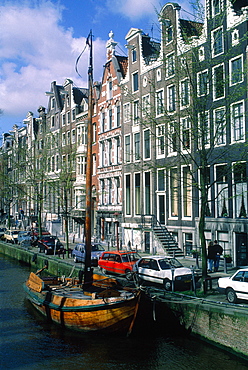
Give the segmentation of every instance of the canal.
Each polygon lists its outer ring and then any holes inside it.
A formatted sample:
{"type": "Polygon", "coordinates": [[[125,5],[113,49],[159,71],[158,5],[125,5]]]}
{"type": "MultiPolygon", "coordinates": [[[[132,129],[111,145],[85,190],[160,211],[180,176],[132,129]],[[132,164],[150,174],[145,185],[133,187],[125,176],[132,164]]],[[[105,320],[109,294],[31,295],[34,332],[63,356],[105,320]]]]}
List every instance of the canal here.
{"type": "Polygon", "coordinates": [[[229,353],[189,336],[185,336],[174,333],[148,331],[146,329],[146,322],[129,337],[93,336],[78,334],[63,330],[56,326],[49,324],[31,308],[25,297],[22,285],[29,273],[29,268],[21,265],[16,261],[4,256],[0,255],[0,338],[1,354],[0,369],[37,370],[43,369],[52,370],[118,370],[126,369],[133,370],[149,369],[156,370],[194,370],[211,370],[220,369],[231,370],[236,369],[243,370],[247,369],[247,361],[238,358],[229,353]]]}

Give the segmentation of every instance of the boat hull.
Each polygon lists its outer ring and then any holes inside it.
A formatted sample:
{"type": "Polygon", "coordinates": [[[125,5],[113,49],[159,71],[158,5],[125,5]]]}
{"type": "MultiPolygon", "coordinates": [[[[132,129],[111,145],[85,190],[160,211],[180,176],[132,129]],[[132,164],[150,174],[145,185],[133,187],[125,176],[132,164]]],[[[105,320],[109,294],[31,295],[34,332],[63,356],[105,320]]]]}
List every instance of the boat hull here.
{"type": "Polygon", "coordinates": [[[111,288],[104,291],[97,296],[97,294],[87,294],[81,289],[74,287],[66,288],[56,288],[52,290],[44,288],[44,284],[39,288],[32,283],[29,278],[24,286],[28,299],[36,309],[53,322],[67,328],[84,332],[128,332],[135,318],[140,293],[122,290],[118,291],[111,288]]]}

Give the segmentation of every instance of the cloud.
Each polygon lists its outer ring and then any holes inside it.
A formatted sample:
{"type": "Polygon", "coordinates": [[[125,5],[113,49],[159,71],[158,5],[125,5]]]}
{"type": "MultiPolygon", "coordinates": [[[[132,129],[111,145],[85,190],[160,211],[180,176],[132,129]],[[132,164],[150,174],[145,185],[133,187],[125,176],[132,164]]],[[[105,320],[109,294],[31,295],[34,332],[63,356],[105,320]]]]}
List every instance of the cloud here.
{"type": "MultiPolygon", "coordinates": [[[[30,7],[30,1],[26,7],[26,3],[19,5],[12,5],[0,6],[0,86],[0,108],[4,111],[4,115],[17,116],[23,115],[24,119],[27,112],[31,110],[36,114],[37,108],[41,105],[47,106],[47,97],[45,97],[45,91],[49,91],[51,82],[55,80],[58,84],[62,84],[66,78],[71,78],[77,86],[83,87],[87,87],[88,54],[87,49],[80,60],[78,68],[83,79],[78,76],[75,71],[75,62],[85,45],[86,37],[74,38],[72,29],[64,29],[60,24],[63,8],[48,1],[42,1],[38,5],[30,7]]],[[[105,42],[97,38],[94,42],[94,48],[98,56],[95,68],[95,76],[101,74],[106,55],[105,42]]],[[[1,121],[5,120],[3,115],[1,121]]]]}
{"type": "Polygon", "coordinates": [[[154,16],[157,10],[158,12],[161,8],[161,5],[159,0],[107,0],[107,4],[109,8],[110,9],[114,12],[119,13],[126,17],[130,18],[131,20],[135,20],[140,19],[144,17],[150,16],[154,16]]]}

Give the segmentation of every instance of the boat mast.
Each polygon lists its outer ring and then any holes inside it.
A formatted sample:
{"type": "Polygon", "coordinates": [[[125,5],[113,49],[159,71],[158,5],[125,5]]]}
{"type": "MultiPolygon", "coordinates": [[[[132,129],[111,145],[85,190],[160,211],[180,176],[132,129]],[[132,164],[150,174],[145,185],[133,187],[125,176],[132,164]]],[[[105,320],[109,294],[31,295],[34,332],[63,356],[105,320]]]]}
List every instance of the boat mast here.
{"type": "Polygon", "coordinates": [[[92,281],[91,256],[91,228],[92,206],[92,151],[93,131],[92,127],[93,105],[93,67],[92,44],[92,30],[91,30],[86,42],[90,48],[89,64],[88,71],[88,88],[89,92],[88,103],[88,113],[87,136],[87,151],[86,174],[86,205],[85,228],[85,235],[86,241],[85,252],[85,259],[84,282],[84,287],[91,285],[92,281]]]}

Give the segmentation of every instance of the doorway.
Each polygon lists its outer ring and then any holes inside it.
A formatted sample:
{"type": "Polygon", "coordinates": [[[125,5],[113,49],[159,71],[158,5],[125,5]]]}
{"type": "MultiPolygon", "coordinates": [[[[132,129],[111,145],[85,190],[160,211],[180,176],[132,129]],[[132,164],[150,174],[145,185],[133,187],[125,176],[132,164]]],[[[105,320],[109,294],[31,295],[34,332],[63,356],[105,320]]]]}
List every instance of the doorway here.
{"type": "Polygon", "coordinates": [[[248,263],[248,259],[247,240],[247,233],[236,233],[236,256],[237,266],[246,266],[248,263]]]}

